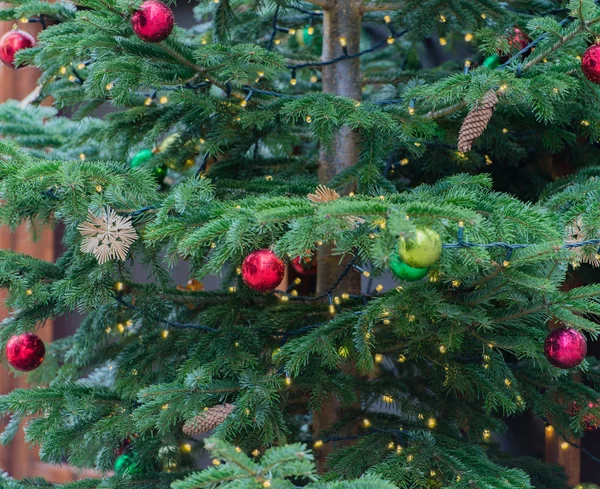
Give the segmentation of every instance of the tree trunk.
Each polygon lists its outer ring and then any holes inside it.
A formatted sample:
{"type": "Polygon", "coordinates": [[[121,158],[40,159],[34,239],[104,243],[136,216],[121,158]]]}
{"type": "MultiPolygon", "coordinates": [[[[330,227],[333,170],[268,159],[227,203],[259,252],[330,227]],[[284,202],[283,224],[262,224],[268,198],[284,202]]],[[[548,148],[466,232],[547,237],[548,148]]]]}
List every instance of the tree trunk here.
{"type": "MultiPolygon", "coordinates": [[[[344,55],[344,47],[339,39],[344,39],[347,53],[352,54],[359,51],[362,15],[361,10],[362,0],[334,0],[332,7],[323,11],[323,41],[322,60],[326,61],[344,55]]],[[[347,127],[343,127],[335,135],[331,145],[321,148],[318,175],[320,183],[325,184],[342,171],[356,164],[358,159],[358,134],[347,127]]],[[[361,81],[360,62],[357,58],[342,61],[322,68],[322,86],[324,92],[361,100],[361,81]]],[[[332,255],[333,247],[324,245],[319,247],[318,260],[317,293],[321,294],[329,290],[339,277],[350,259],[340,261],[340,257],[332,255]]],[[[313,430],[316,435],[329,429],[340,417],[340,404],[333,396],[323,409],[313,414],[313,430]]],[[[361,284],[361,274],[351,271],[344,279],[334,293],[339,296],[344,292],[356,294],[360,292],[361,284]]],[[[325,465],[325,458],[334,448],[333,443],[328,443],[316,454],[319,470],[323,473],[325,465]]]]}

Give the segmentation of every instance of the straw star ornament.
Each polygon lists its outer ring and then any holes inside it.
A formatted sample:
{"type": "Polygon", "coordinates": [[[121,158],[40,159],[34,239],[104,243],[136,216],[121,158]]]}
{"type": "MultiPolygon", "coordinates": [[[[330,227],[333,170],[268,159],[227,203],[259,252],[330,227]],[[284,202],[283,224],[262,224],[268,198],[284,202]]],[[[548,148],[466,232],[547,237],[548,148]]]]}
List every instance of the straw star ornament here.
{"type": "Polygon", "coordinates": [[[139,238],[132,224],[130,217],[123,217],[118,215],[113,209],[106,208],[99,217],[95,215],[90,211],[88,214],[88,219],[79,225],[78,229],[83,238],[80,248],[82,252],[93,254],[97,260],[99,264],[103,264],[112,259],[126,260],[127,255],[131,244],[139,238]]]}

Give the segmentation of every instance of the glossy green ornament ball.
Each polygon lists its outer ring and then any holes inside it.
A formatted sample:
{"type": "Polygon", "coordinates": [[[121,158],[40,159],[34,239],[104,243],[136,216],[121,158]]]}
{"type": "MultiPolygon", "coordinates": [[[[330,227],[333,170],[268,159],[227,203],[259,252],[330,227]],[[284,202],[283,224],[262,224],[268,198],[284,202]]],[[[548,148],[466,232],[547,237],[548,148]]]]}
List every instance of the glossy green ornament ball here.
{"type": "Polygon", "coordinates": [[[502,63],[500,57],[497,55],[493,55],[491,56],[490,56],[484,60],[483,65],[484,66],[490,69],[495,69],[499,67],[502,63]]]}
{"type": "Polygon", "coordinates": [[[406,237],[400,237],[398,246],[400,259],[407,265],[414,268],[429,268],[439,260],[442,252],[442,243],[440,235],[432,229],[426,228],[418,228],[414,233],[406,237]]]}
{"type": "Polygon", "coordinates": [[[137,462],[135,462],[133,455],[130,453],[124,453],[116,459],[114,466],[114,472],[118,475],[134,474],[138,474],[142,472],[140,467],[137,462]]]}
{"type": "Polygon", "coordinates": [[[152,150],[148,149],[143,149],[134,155],[130,162],[130,167],[135,168],[147,162],[153,158],[154,154],[152,150]]]}
{"type": "Polygon", "coordinates": [[[390,262],[390,268],[395,277],[402,280],[409,281],[416,281],[422,279],[428,274],[429,268],[414,268],[409,266],[403,262],[396,256],[392,256],[390,262]]]}
{"type": "Polygon", "coordinates": [[[576,489],[600,489],[600,487],[597,485],[593,483],[580,483],[573,488],[576,489]]]}

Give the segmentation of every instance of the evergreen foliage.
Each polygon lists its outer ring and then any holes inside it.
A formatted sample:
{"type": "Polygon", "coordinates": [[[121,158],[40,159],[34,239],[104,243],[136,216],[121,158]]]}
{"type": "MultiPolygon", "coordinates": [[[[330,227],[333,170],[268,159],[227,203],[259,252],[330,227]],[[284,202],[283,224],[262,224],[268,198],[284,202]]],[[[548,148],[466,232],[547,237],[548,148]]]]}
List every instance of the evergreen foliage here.
{"type": "Polygon", "coordinates": [[[0,479],[6,489],[237,488],[385,489],[400,488],[565,488],[564,474],[531,458],[507,458],[492,441],[506,430],[504,418],[530,411],[569,439],[582,435],[588,415],[599,416],[600,363],[588,357],[579,368],[583,382],[552,366],[543,354],[549,321],[564,323],[597,338],[600,284],[562,290],[571,265],[598,251],[597,243],[574,250],[563,246],[576,222],[582,240],[597,239],[600,232],[598,159],[600,89],[582,76],[578,57],[600,32],[600,8],[593,0],[500,2],[493,0],[371,2],[363,6],[365,28],[361,39],[362,102],[322,91],[318,66],[322,45],[328,41],[313,3],[284,0],[199,2],[195,7],[196,25],[188,30],[178,27],[164,43],[146,44],[134,35],[128,18],[139,3],[116,0],[8,1],[0,11],[1,20],[46,20],[35,48],[17,53],[17,59],[41,68],[37,99],[28,105],[10,101],[0,105],[0,221],[10,227],[64,224],[63,253],[53,264],[8,250],[0,250],[0,281],[12,313],[0,329],[0,346],[14,335],[39,329],[45,321],[77,311],[85,316],[75,334],[47,344],[47,359],[28,379],[39,388],[18,389],[0,398],[0,413],[9,419],[0,441],[9,444],[21,425],[43,461],[98,469],[103,477],[56,485],[39,480],[0,479]],[[283,258],[308,257],[316,243],[329,245],[340,262],[340,274],[371,274],[365,294],[349,294],[337,285],[317,298],[297,295],[293,289],[258,295],[243,284],[238,270],[246,254],[267,247],[283,258]],[[139,235],[126,261],[101,264],[82,249],[78,224],[108,207],[131,219],[139,235]],[[398,240],[425,226],[438,232],[447,248],[424,281],[399,283],[388,291],[376,286],[398,252],[398,240]],[[236,407],[205,445],[218,464],[200,471],[186,447],[202,448],[180,431],[184,422],[225,401],[236,407]],[[358,161],[327,182],[317,181],[319,150],[337,144],[336,134],[348,127],[359,135],[358,161]],[[490,124],[469,154],[456,152],[456,138],[463,118],[490,89],[502,96],[490,124]],[[467,33],[475,38],[470,71],[456,60],[427,69],[418,53],[424,38],[433,36],[459,48],[467,33]],[[183,259],[190,264],[190,277],[222,276],[221,290],[193,291],[174,285],[168,269],[183,259]],[[580,172],[556,181],[526,168],[540,154],[562,158],[580,172]],[[339,404],[341,413],[333,426],[307,436],[298,426],[298,414],[321,412],[339,404]],[[137,470],[122,475],[111,472],[120,446],[127,439],[137,470]],[[343,197],[316,205],[305,197],[321,182],[339,190],[343,197]],[[509,39],[516,25],[538,43],[524,54],[509,39]],[[311,451],[302,442],[314,444],[314,452],[336,445],[318,478],[311,451]],[[160,148],[148,162],[132,169],[129,161],[142,148],[160,148]],[[369,26],[385,27],[382,49],[370,51],[369,26]],[[528,245],[510,252],[503,246],[447,246],[464,238],[471,244],[503,243],[528,245]],[[491,55],[506,56],[498,69],[475,65],[491,55]],[[288,30],[314,28],[310,43],[288,30]],[[157,183],[156,168],[168,167],[168,179],[157,183]],[[136,277],[133,266],[145,271],[145,281],[136,277]],[[53,109],[39,104],[52,95],[53,109]],[[113,110],[98,118],[108,103],[113,110]],[[574,414],[569,403],[584,407],[574,414]]]}

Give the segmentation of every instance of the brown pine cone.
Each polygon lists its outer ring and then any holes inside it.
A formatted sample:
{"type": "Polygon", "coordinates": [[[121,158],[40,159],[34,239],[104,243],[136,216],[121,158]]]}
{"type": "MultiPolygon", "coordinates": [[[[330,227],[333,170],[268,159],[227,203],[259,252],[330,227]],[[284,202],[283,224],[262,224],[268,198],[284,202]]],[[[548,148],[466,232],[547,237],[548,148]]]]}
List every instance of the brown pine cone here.
{"type": "Polygon", "coordinates": [[[498,101],[497,93],[493,90],[489,90],[479,102],[469,113],[465,119],[459,133],[458,146],[458,150],[463,153],[470,151],[476,139],[480,137],[485,130],[490,121],[498,101]]]}
{"type": "Polygon", "coordinates": [[[235,406],[232,404],[225,403],[227,404],[217,405],[207,409],[199,415],[185,422],[182,432],[188,436],[199,435],[210,431],[214,429],[224,421],[230,413],[234,410],[235,406]]]}

